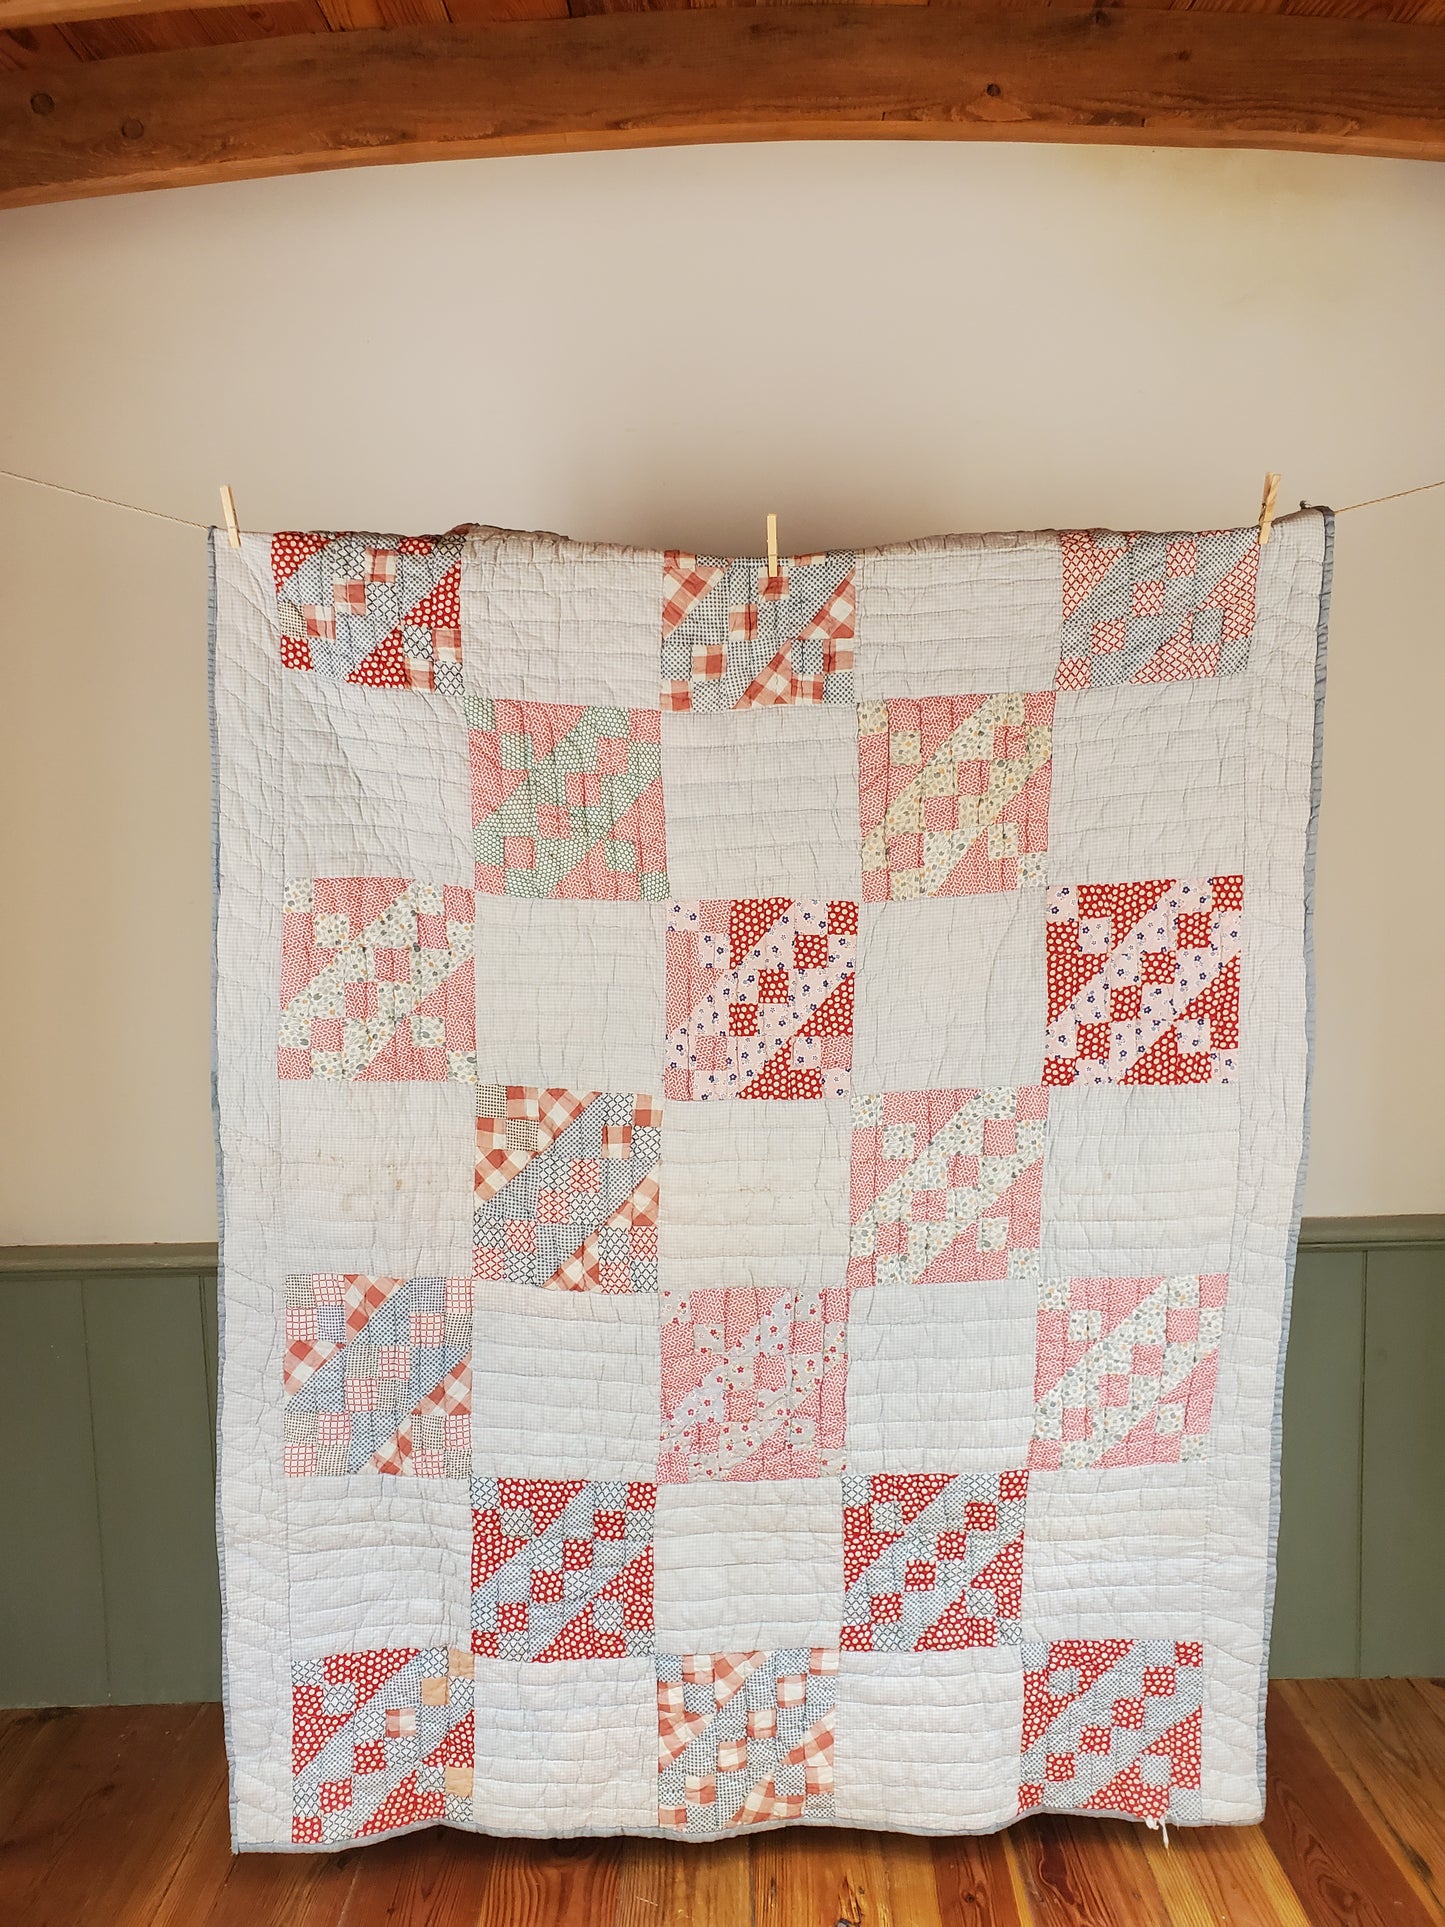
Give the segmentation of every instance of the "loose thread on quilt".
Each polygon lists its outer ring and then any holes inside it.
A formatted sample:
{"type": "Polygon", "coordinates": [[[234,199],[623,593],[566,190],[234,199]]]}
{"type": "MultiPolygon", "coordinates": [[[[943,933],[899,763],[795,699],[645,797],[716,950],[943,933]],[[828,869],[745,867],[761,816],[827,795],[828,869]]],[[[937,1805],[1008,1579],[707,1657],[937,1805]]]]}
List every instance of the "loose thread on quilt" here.
{"type": "MultiPolygon", "coordinates": [[[[208,532],[212,524],[174,514],[15,471],[0,468],[0,478],[23,482],[36,487],[144,515],[177,525],[208,532]]],[[[1337,508],[1333,512],[1338,515],[1384,504],[1445,487],[1445,478],[1394,492],[1337,508]]],[[[1312,506],[1306,500],[1301,500],[1301,508],[1312,506]]]]}

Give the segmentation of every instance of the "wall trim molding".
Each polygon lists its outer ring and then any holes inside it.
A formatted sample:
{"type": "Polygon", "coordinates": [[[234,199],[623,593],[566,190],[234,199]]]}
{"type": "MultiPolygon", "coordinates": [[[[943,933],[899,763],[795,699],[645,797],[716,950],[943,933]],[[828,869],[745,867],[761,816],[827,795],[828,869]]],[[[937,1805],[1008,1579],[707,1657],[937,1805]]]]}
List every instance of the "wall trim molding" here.
{"type": "Polygon", "coordinates": [[[1301,1223],[1300,1244],[1302,1249],[1331,1250],[1390,1247],[1395,1248],[1430,1248],[1445,1245],[1445,1214],[1305,1218],[1301,1223]]]}
{"type": "MultiPolygon", "coordinates": [[[[182,1243],[0,1246],[0,1275],[53,1273],[65,1275],[191,1273],[216,1268],[219,1250],[215,1242],[182,1243]]],[[[1371,1248],[1431,1248],[1445,1246],[1445,1215],[1439,1214],[1304,1218],[1301,1225],[1300,1248],[1307,1250],[1349,1250],[1371,1248]]]]}
{"type": "Polygon", "coordinates": [[[0,1274],[55,1274],[92,1276],[98,1273],[127,1273],[152,1275],[165,1272],[198,1272],[217,1268],[219,1246],[213,1241],[196,1243],[0,1245],[0,1274]]]}

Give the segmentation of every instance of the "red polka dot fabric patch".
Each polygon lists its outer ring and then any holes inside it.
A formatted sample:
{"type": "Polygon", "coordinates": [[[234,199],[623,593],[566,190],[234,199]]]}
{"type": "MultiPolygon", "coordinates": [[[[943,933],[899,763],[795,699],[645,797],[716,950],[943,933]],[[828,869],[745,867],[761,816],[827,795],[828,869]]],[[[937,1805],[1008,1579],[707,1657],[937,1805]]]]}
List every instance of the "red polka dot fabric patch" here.
{"type": "Polygon", "coordinates": [[[653,1533],[656,1493],[651,1482],[497,1478],[477,1480],[472,1489],[471,1647],[474,1654],[492,1659],[539,1662],[615,1659],[653,1651],[653,1533]]]}
{"type": "Polygon", "coordinates": [[[666,1022],[664,1096],[683,1100],[812,1099],[843,1096],[850,1087],[858,908],[853,902],[808,902],[780,898],[671,904],[666,927],[666,1022]]]}
{"type": "Polygon", "coordinates": [[[1238,1075],[1240,1043],[1240,976],[1243,941],[1244,878],[1235,875],[1116,884],[1063,885],[1048,893],[1046,935],[1048,1015],[1044,1083],[1063,1086],[1078,1082],[1170,1086],[1230,1082],[1238,1075]]]}
{"type": "Polygon", "coordinates": [[[467,1651],[441,1648],[340,1652],[295,1668],[291,1698],[293,1845],[336,1846],[431,1822],[464,1823],[471,1801],[474,1762],[473,1659],[467,1651]]]}
{"type": "Polygon", "coordinates": [[[842,1643],[844,1650],[867,1652],[937,1652],[1015,1644],[1020,1640],[1028,1471],[1020,1469],[1002,1473],[845,1475],[843,1482],[844,1604],[842,1643]]]}
{"type": "Polygon", "coordinates": [[[271,560],[277,606],[281,661],[288,669],[313,672],[327,679],[382,690],[425,689],[460,696],[463,690],[460,597],[464,534],[457,530],[447,535],[405,537],[351,533],[328,535],[285,533],[271,537],[271,560]]]}
{"type": "Polygon", "coordinates": [[[1019,1811],[1086,1811],[1157,1824],[1163,1820],[1197,1824],[1201,1811],[1201,1729],[1205,1658],[1199,1642],[1118,1638],[1023,1641],[1024,1703],[1019,1811]]]}

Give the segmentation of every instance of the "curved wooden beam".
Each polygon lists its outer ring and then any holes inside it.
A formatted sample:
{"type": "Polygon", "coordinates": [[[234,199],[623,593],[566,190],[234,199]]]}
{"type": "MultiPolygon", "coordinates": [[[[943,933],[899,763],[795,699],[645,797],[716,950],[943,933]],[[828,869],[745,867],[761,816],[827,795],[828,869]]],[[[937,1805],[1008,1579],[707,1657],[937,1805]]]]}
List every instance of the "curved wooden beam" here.
{"type": "Polygon", "coordinates": [[[151,14],[201,10],[234,4],[234,0],[0,0],[0,30],[115,18],[144,13],[151,14]]]}
{"type": "Polygon", "coordinates": [[[77,64],[0,80],[0,206],[383,162],[700,142],[839,137],[998,139],[1308,150],[1431,159],[1445,157],[1445,30],[1333,18],[1122,9],[1089,11],[821,5],[594,16],[577,20],[309,35],[77,64]]]}

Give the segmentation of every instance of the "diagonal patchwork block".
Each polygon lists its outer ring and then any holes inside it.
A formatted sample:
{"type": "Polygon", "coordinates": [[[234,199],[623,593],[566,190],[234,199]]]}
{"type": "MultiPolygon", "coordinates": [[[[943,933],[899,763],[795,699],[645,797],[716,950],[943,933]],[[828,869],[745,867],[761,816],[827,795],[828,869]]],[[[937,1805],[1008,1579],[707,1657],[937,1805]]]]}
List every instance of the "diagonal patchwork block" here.
{"type": "Polygon", "coordinates": [[[336,1475],[366,1470],[423,1477],[464,1478],[470,1473],[472,1280],[312,1274],[287,1279],[283,1370],[287,1401],[284,1417],[284,1465],[289,1476],[336,1475]]]}
{"type": "Polygon", "coordinates": [[[844,1475],[842,1482],[845,1597],[841,1641],[844,1650],[916,1652],[957,1650],[1020,1642],[1028,1471],[1000,1473],[844,1475]]]}
{"type": "Polygon", "coordinates": [[[1054,692],[999,694],[888,700],[861,704],[858,711],[863,893],[867,902],[1009,891],[1046,882],[1054,692]]]}
{"type": "Polygon", "coordinates": [[[271,562],[276,594],[281,659],[286,668],[317,673],[325,679],[382,688],[421,688],[462,695],[460,588],[464,530],[440,536],[281,533],[271,537],[271,562]]]}
{"type": "Polygon", "coordinates": [[[405,1648],[334,1654],[294,1669],[292,1693],[292,1841],[299,1845],[335,1844],[437,1820],[470,1827],[474,1761],[473,1658],[463,1650],[405,1648]]]}
{"type": "Polygon", "coordinates": [[[653,1483],[617,1480],[502,1478],[477,1479],[472,1486],[473,1552],[471,1574],[472,1652],[497,1659],[529,1662],[621,1658],[653,1651],[653,1544],[656,1491],[653,1483]]]}
{"type": "Polygon", "coordinates": [[[471,889],[398,878],[319,878],[288,882],[284,899],[277,1069],[282,1079],[324,1078],[354,1080],[476,1082],[475,992],[473,967],[474,899],[471,889]]]}
{"type": "Polygon", "coordinates": [[[1243,879],[1237,875],[1124,883],[1064,885],[1048,893],[1046,928],[1047,1020],[1044,1084],[1182,1085],[1232,1081],[1239,1069],[1239,979],[1243,922],[1243,879]]]}
{"type": "Polygon", "coordinates": [[[1048,1090],[1040,1087],[952,1090],[855,1095],[851,1101],[853,1124],[848,1285],[858,1287],[1036,1276],[1037,1272],[1048,1090]]]}
{"type": "Polygon", "coordinates": [[[1153,683],[1237,674],[1246,666],[1255,621],[1260,549],[1255,528],[1198,533],[1122,533],[1100,530],[1060,532],[1063,602],[1058,690],[1076,690],[1128,682],[1153,683]]]}
{"type": "Polygon", "coordinates": [[[604,705],[551,704],[467,697],[477,891],[517,897],[663,901],[668,896],[659,712],[604,705]]]}
{"type": "Polygon", "coordinates": [[[1166,1277],[1106,1277],[1048,1281],[1039,1286],[1035,1421],[1029,1464],[1044,1468],[1111,1467],[1199,1460],[1206,1456],[1228,1284],[1227,1275],[1213,1274],[1166,1277]]]}
{"type": "Polygon", "coordinates": [[[757,559],[723,559],[670,551],[663,557],[662,707],[671,710],[726,710],[788,703],[853,702],[853,647],[856,631],[855,556],[843,553],[781,558],[776,577],[757,559]]]}
{"type": "Polygon", "coordinates": [[[697,1838],[710,1838],[733,1828],[767,1821],[834,1818],[835,1711],[838,1653],[824,1648],[797,1648],[772,1652],[663,1655],[657,1656],[658,1748],[658,1823],[697,1838]]]}
{"type": "Polygon", "coordinates": [[[658,1464],[658,1481],[680,1484],[712,1479],[763,1480],[819,1477],[842,1470],[845,1424],[848,1290],[731,1289],[662,1294],[661,1363],[662,1432],[658,1464]]]}
{"type": "Polygon", "coordinates": [[[661,1153],[661,1107],[646,1095],[488,1086],[479,1088],[474,1225],[474,1268],[477,1278],[560,1289],[628,1293],[658,1289],[658,1172],[661,1153]]]}
{"type": "Polygon", "coordinates": [[[1023,1642],[1024,1694],[1019,1811],[1099,1811],[1150,1822],[1198,1823],[1201,1818],[1201,1717],[1204,1677],[1202,1645],[1194,1641],[1118,1639],[1023,1642]]]}
{"type": "Polygon", "coordinates": [[[686,1100],[759,1099],[812,1099],[844,1096],[850,1086],[858,916],[857,904],[774,898],[673,903],[667,911],[664,1096],[686,1100]]]}

